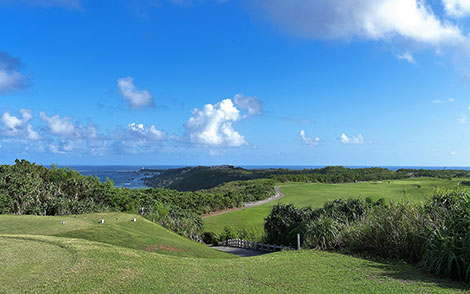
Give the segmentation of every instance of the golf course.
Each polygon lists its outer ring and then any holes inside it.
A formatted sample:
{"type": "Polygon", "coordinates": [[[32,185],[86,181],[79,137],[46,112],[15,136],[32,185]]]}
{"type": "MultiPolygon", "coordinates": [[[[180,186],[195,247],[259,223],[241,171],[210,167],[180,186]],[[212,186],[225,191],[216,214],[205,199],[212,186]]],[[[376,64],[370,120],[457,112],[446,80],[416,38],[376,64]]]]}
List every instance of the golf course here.
{"type": "Polygon", "coordinates": [[[464,293],[464,288],[461,284],[431,277],[423,273],[417,268],[400,261],[368,260],[342,254],[308,250],[279,252],[250,258],[241,258],[217,251],[207,246],[184,238],[136,215],[121,213],[101,213],[76,216],[18,216],[0,215],[0,293],[221,293],[433,293],[464,293]],[[98,224],[102,218],[104,223],[98,224]]]}
{"type": "MultiPolygon", "coordinates": [[[[49,168],[17,160],[14,165],[0,166],[0,293],[274,293],[463,293],[467,291],[466,260],[467,237],[466,217],[470,200],[468,176],[460,178],[455,171],[420,171],[434,173],[434,177],[410,177],[407,171],[397,172],[386,170],[329,168],[302,174],[285,170],[283,177],[304,177],[302,182],[283,182],[268,178],[228,182],[213,188],[184,192],[165,188],[131,189],[115,188],[112,183],[84,176],[71,169],[49,168]],[[301,250],[286,250],[274,252],[259,252],[248,258],[224,252],[223,241],[239,238],[274,245],[283,245],[290,249],[297,248],[294,240],[298,232],[302,237],[301,250]],[[238,233],[253,227],[260,235],[227,235],[227,231],[238,233]],[[446,244],[454,244],[448,256],[443,254],[446,244]],[[307,182],[309,176],[315,182],[307,182]]],[[[232,169],[214,169],[216,174],[232,173],[232,169]]]]}
{"type": "Polygon", "coordinates": [[[350,183],[329,184],[319,183],[278,183],[282,191],[286,196],[278,200],[255,207],[244,208],[237,210],[205,218],[205,231],[219,233],[227,226],[231,226],[235,228],[247,228],[254,227],[259,229],[263,228],[265,218],[270,212],[273,206],[279,203],[291,203],[297,206],[302,207],[310,206],[314,208],[318,208],[323,206],[325,202],[334,200],[340,198],[346,199],[353,198],[370,198],[375,201],[382,198],[387,202],[391,201],[402,202],[420,202],[424,201],[432,195],[433,190],[438,187],[443,188],[456,188],[462,179],[454,178],[450,180],[446,179],[432,178],[409,178],[411,179],[350,183]]]}

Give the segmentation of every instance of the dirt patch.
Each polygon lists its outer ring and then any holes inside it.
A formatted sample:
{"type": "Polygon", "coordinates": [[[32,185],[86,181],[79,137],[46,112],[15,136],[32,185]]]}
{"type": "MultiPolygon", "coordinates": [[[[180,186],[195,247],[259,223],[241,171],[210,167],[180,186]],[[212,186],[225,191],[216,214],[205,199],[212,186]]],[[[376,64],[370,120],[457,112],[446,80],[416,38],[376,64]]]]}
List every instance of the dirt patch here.
{"type": "Polygon", "coordinates": [[[154,244],[156,245],[149,246],[144,249],[147,251],[152,252],[158,250],[162,250],[172,252],[183,252],[184,250],[176,248],[171,247],[166,245],[160,244],[154,244]]]}

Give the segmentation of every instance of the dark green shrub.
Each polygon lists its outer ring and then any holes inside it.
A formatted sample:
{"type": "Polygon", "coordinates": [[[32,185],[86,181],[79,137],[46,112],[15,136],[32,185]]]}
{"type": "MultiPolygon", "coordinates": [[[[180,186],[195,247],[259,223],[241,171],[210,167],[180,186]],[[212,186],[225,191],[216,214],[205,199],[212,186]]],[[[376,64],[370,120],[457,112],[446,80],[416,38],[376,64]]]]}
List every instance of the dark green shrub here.
{"type": "Polygon", "coordinates": [[[297,234],[300,233],[302,237],[306,242],[303,246],[308,246],[325,249],[337,243],[336,236],[341,227],[349,223],[359,219],[373,206],[383,206],[382,202],[367,201],[359,199],[338,199],[331,202],[326,202],[323,207],[315,210],[309,207],[303,208],[297,208],[291,204],[279,204],[274,206],[270,214],[265,220],[265,238],[268,243],[297,247],[297,234]],[[322,236],[315,236],[315,231],[319,232],[322,236]],[[334,222],[328,222],[329,218],[334,222]],[[319,218],[323,218],[318,223],[319,218]]]}
{"type": "Polygon", "coordinates": [[[199,215],[193,212],[185,210],[175,206],[171,208],[167,215],[158,219],[158,222],[165,227],[181,235],[193,240],[199,241],[204,228],[204,223],[199,215]]]}
{"type": "Polygon", "coordinates": [[[269,216],[265,218],[265,223],[264,227],[266,236],[266,243],[292,246],[296,246],[297,243],[296,234],[302,224],[307,221],[317,217],[312,216],[316,213],[310,208],[298,208],[291,204],[278,204],[273,207],[269,216]]]}
{"type": "Polygon", "coordinates": [[[218,237],[215,233],[211,232],[204,232],[202,235],[202,241],[206,244],[214,245],[214,246],[218,245],[218,237]]]}
{"type": "Polygon", "coordinates": [[[13,202],[12,198],[8,195],[4,194],[0,194],[0,214],[5,214],[10,213],[13,202]]]}
{"type": "Polygon", "coordinates": [[[460,185],[463,186],[470,186],[470,181],[464,181],[460,182],[460,185]]]}

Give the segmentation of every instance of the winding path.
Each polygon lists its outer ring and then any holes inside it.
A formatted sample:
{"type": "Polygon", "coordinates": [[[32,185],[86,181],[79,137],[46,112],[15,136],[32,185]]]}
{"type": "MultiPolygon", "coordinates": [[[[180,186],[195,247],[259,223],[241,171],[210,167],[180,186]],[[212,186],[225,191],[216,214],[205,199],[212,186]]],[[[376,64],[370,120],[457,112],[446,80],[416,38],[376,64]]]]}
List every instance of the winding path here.
{"type": "Polygon", "coordinates": [[[207,214],[200,216],[204,219],[210,217],[227,213],[238,210],[241,210],[247,208],[259,206],[276,200],[281,198],[285,196],[285,194],[280,190],[280,186],[276,186],[275,189],[276,194],[266,199],[254,202],[252,202],[244,203],[242,207],[222,210],[215,212],[207,214]]]}
{"type": "Polygon", "coordinates": [[[213,248],[220,251],[236,255],[240,257],[250,257],[266,254],[266,252],[263,252],[252,250],[240,248],[231,247],[221,246],[214,246],[211,248],[213,248]]]}

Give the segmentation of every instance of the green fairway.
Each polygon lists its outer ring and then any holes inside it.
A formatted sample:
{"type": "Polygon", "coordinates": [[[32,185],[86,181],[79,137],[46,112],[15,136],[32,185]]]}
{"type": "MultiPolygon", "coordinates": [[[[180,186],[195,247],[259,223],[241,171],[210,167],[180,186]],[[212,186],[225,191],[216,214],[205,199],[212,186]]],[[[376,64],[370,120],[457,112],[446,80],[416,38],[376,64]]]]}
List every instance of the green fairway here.
{"type": "Polygon", "coordinates": [[[166,229],[139,216],[125,213],[98,213],[94,214],[71,216],[28,216],[0,215],[0,234],[19,234],[38,235],[57,236],[90,240],[136,249],[164,254],[190,257],[213,258],[234,258],[234,256],[214,250],[204,245],[180,236],[166,229]],[[97,223],[102,219],[105,220],[104,224],[97,223]],[[67,224],[61,224],[63,220],[67,224]],[[131,221],[136,218],[136,222],[131,221]]]}
{"type": "Polygon", "coordinates": [[[462,180],[458,179],[451,180],[432,178],[416,178],[414,179],[395,180],[389,181],[332,184],[312,183],[293,183],[281,185],[281,191],[285,193],[285,197],[276,201],[256,207],[248,208],[210,217],[205,219],[205,230],[209,232],[221,232],[225,226],[230,225],[238,228],[254,226],[262,228],[264,223],[264,219],[270,212],[272,207],[278,203],[293,203],[299,206],[304,206],[321,207],[327,201],[331,201],[338,198],[352,198],[357,197],[364,198],[369,197],[375,200],[383,198],[388,201],[392,200],[399,201],[421,201],[426,199],[436,187],[453,188],[462,180]]]}
{"type": "Polygon", "coordinates": [[[145,251],[78,239],[62,238],[46,236],[0,235],[0,266],[2,270],[0,277],[0,293],[208,293],[459,293],[464,291],[459,284],[430,278],[420,273],[414,267],[398,262],[383,263],[365,260],[340,254],[315,251],[284,252],[243,259],[208,259],[186,258],[150,253],[145,251]]]}

